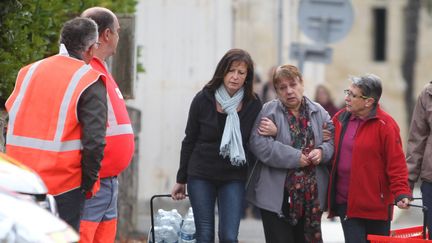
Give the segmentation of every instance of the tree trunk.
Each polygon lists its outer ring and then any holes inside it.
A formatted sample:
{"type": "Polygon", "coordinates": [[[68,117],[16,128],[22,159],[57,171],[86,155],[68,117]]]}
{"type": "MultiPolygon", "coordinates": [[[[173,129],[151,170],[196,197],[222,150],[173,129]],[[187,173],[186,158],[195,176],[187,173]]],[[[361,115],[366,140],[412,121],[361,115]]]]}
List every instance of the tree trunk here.
{"type": "Polygon", "coordinates": [[[402,75],[405,81],[406,85],[405,99],[407,119],[407,124],[410,124],[413,110],[415,102],[413,96],[415,71],[415,67],[417,56],[417,44],[418,34],[419,12],[421,3],[420,0],[407,0],[407,5],[404,12],[405,25],[404,34],[404,50],[402,64],[401,68],[402,70],[402,75]]]}

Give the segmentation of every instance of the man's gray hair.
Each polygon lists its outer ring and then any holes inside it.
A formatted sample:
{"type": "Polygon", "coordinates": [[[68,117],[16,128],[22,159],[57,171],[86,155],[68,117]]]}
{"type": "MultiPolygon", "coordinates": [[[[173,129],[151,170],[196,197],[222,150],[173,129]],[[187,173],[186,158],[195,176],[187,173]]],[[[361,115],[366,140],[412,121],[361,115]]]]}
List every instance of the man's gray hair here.
{"type": "Polygon", "coordinates": [[[66,22],[63,26],[60,36],[60,43],[65,45],[66,49],[68,50],[69,54],[81,57],[83,52],[89,49],[93,44],[97,42],[98,38],[98,28],[96,22],[88,18],[77,17],[73,19],[66,22]]]}
{"type": "Polygon", "coordinates": [[[372,74],[367,74],[358,77],[354,76],[350,76],[350,80],[352,81],[352,84],[359,88],[362,92],[362,95],[368,97],[374,98],[375,102],[374,101],[374,105],[377,105],[382,93],[382,84],[381,78],[376,75],[372,74]]]}

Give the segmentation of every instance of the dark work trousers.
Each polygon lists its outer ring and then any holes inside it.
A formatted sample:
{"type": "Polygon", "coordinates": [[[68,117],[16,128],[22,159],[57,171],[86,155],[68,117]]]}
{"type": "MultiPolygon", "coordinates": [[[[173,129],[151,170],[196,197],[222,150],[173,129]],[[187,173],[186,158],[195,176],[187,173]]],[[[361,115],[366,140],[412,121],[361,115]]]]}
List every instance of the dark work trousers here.
{"type": "Polygon", "coordinates": [[[390,220],[374,220],[358,218],[350,218],[346,219],[346,211],[347,207],[346,204],[337,204],[336,207],[336,213],[340,218],[344,234],[345,239],[345,243],[356,243],[367,242],[367,235],[371,234],[375,235],[379,235],[388,236],[390,232],[390,220]]]}
{"type": "MultiPolygon", "coordinates": [[[[431,232],[432,230],[432,183],[424,181],[422,181],[421,185],[421,189],[423,206],[425,206],[429,209],[427,212],[427,227],[429,232],[431,232]]],[[[429,239],[431,239],[432,235],[432,234],[429,234],[429,239]]]]}
{"type": "Polygon", "coordinates": [[[78,188],[54,197],[56,201],[59,213],[59,217],[65,221],[71,226],[79,233],[79,227],[81,215],[83,211],[85,196],[81,193],[80,188],[78,188]]]}
{"type": "Polygon", "coordinates": [[[303,218],[299,220],[295,226],[291,225],[286,218],[281,217],[276,213],[262,209],[261,210],[261,216],[265,235],[266,243],[301,243],[305,242],[304,233],[304,225],[303,218]]]}

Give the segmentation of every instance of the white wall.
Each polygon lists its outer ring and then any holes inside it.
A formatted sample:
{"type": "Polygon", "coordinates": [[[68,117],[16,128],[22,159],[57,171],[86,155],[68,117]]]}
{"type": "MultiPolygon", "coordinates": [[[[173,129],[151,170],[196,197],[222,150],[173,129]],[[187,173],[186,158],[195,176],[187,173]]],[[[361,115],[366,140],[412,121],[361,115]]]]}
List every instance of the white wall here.
{"type": "MultiPolygon", "coordinates": [[[[299,0],[140,0],[136,11],[136,42],[142,49],[142,55],[137,61],[142,63],[146,70],[145,74],[139,74],[136,84],[136,99],[127,103],[142,111],[142,131],[140,135],[140,151],[139,200],[148,199],[152,194],[169,192],[174,183],[179,161],[179,153],[190,102],[194,95],[211,77],[217,63],[225,52],[232,47],[240,47],[249,51],[264,79],[268,68],[276,63],[277,52],[282,51],[283,62],[297,65],[297,61],[288,59],[290,42],[311,43],[298,29],[297,14],[299,0]],[[282,50],[278,50],[276,44],[276,26],[278,22],[277,9],[281,1],[283,5],[283,43],[282,50]]],[[[383,104],[399,123],[403,135],[406,129],[403,99],[404,85],[400,72],[400,63],[402,51],[403,10],[408,0],[372,0],[362,1],[352,0],[355,16],[353,27],[346,37],[336,43],[330,45],[333,49],[333,63],[328,65],[305,63],[304,72],[306,87],[306,94],[311,97],[316,84],[323,83],[330,87],[337,102],[341,102],[343,98],[342,90],[348,85],[346,80],[349,74],[357,75],[367,72],[375,73],[382,77],[384,82],[383,104]],[[374,62],[371,58],[372,22],[371,9],[375,6],[388,6],[388,61],[383,63],[374,62]]],[[[416,72],[416,94],[430,78],[430,63],[432,52],[430,41],[432,34],[431,27],[431,18],[423,8],[420,20],[419,51],[416,72]]]]}
{"type": "MultiPolygon", "coordinates": [[[[307,44],[313,42],[304,36],[298,26],[298,16],[299,0],[236,0],[234,6],[235,15],[234,22],[235,29],[234,38],[234,46],[245,49],[250,53],[255,63],[255,71],[260,75],[264,82],[269,79],[268,72],[271,67],[282,64],[289,64],[298,65],[298,61],[289,59],[290,47],[292,42],[307,44]],[[279,50],[278,44],[279,36],[281,36],[282,45],[279,50]],[[278,63],[278,56],[281,55],[281,63],[278,63]]],[[[324,82],[325,65],[317,63],[306,62],[304,65],[305,94],[311,98],[317,84],[324,82]]],[[[261,87],[257,87],[258,92],[261,87]]]]}
{"type": "Polygon", "coordinates": [[[232,17],[231,0],[141,0],[137,6],[136,19],[136,37],[137,45],[142,49],[141,54],[137,61],[143,64],[146,72],[138,75],[136,85],[136,99],[128,102],[128,104],[141,110],[142,115],[139,153],[139,200],[148,200],[153,194],[169,193],[174,184],[179,162],[181,142],[183,138],[186,121],[190,103],[194,96],[212,76],[217,63],[226,51],[230,49],[232,44],[232,17]]]}

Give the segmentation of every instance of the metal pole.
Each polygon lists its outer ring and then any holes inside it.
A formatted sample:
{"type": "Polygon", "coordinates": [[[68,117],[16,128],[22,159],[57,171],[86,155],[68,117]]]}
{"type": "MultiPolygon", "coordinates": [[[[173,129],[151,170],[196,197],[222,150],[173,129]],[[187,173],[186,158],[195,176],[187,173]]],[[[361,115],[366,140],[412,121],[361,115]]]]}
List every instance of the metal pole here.
{"type": "Polygon", "coordinates": [[[298,62],[298,67],[300,71],[300,72],[303,76],[303,71],[305,59],[305,50],[301,45],[300,48],[298,62]]]}
{"type": "Polygon", "coordinates": [[[278,0],[278,9],[277,32],[277,64],[280,65],[282,64],[282,57],[283,49],[282,45],[283,41],[283,0],[278,0]]]}

